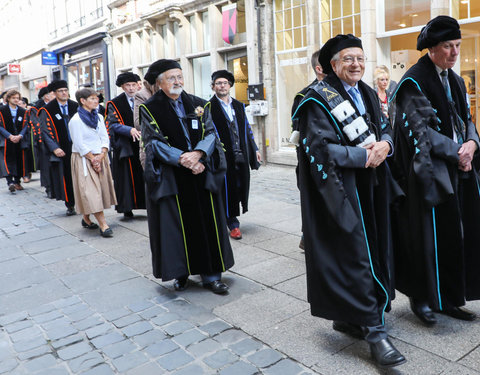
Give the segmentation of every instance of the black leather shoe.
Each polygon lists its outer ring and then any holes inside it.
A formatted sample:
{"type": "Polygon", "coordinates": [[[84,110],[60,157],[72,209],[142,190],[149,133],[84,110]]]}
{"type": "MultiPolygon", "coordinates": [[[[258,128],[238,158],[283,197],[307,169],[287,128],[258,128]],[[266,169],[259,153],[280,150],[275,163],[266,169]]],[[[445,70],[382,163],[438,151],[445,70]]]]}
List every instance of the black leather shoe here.
{"type": "Polygon", "coordinates": [[[175,290],[178,291],[184,291],[188,286],[188,277],[184,277],[186,278],[180,278],[175,280],[173,285],[175,290]]]}
{"type": "Polygon", "coordinates": [[[351,323],[340,321],[333,321],[332,326],[334,330],[341,332],[358,339],[364,339],[365,335],[363,330],[362,327],[351,323]]]}
{"type": "Polygon", "coordinates": [[[395,367],[402,364],[406,362],[405,358],[393,345],[388,338],[385,338],[376,343],[369,343],[372,357],[377,365],[383,368],[395,367]]]}
{"type": "Polygon", "coordinates": [[[81,222],[82,226],[83,227],[89,229],[96,229],[100,227],[95,223],[91,222],[90,224],[87,224],[85,220],[83,218],[81,222]]]}
{"type": "Polygon", "coordinates": [[[415,301],[413,298],[409,298],[410,303],[410,307],[413,313],[425,324],[429,326],[433,325],[437,323],[437,320],[433,312],[427,304],[428,303],[415,301]]]}
{"type": "Polygon", "coordinates": [[[446,309],[438,312],[456,319],[468,321],[472,321],[476,319],[476,314],[464,308],[460,307],[453,307],[446,309]]]}
{"type": "Polygon", "coordinates": [[[132,218],[134,215],[132,211],[129,211],[124,213],[124,218],[132,218]]]}
{"type": "Polygon", "coordinates": [[[219,280],[216,280],[210,283],[204,283],[203,286],[204,288],[209,289],[214,293],[217,294],[224,294],[228,292],[229,287],[224,283],[219,280]]]}
{"type": "Polygon", "coordinates": [[[106,238],[113,237],[113,232],[111,228],[108,228],[104,230],[106,231],[102,231],[100,227],[100,234],[101,236],[106,238]]]}
{"type": "Polygon", "coordinates": [[[76,215],[76,211],[75,211],[74,207],[68,207],[66,212],[66,216],[71,216],[76,215]]]}

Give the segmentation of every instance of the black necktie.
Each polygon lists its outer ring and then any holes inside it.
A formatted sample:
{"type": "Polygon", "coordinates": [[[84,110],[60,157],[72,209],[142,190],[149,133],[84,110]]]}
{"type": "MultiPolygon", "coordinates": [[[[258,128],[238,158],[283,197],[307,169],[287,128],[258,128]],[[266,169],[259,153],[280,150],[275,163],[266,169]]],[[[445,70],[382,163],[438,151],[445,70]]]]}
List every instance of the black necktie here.
{"type": "Polygon", "coordinates": [[[462,119],[458,115],[454,104],[448,79],[448,74],[447,70],[443,70],[440,74],[441,76],[442,84],[444,88],[447,99],[449,103],[449,108],[451,119],[452,125],[456,135],[458,144],[462,144],[464,142],[464,138],[462,128],[464,128],[464,124],[462,119]]]}

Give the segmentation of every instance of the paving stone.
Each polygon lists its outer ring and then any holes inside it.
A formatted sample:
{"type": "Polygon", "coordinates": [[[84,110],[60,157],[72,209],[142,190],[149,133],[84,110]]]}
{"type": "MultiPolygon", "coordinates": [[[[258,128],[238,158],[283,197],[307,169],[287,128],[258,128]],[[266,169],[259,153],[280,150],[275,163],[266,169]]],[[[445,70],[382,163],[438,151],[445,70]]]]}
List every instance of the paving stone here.
{"type": "Polygon", "coordinates": [[[152,307],[155,306],[152,302],[148,301],[141,301],[129,305],[127,306],[130,310],[134,312],[138,312],[143,311],[152,307]]]}
{"type": "Polygon", "coordinates": [[[44,314],[52,311],[58,308],[52,303],[49,304],[45,304],[36,308],[32,309],[29,310],[28,313],[31,317],[35,317],[35,316],[44,314]]]}
{"type": "Polygon", "coordinates": [[[284,359],[272,366],[264,370],[264,374],[267,375],[296,375],[300,374],[303,370],[298,364],[289,359],[284,359]]]}
{"type": "Polygon", "coordinates": [[[37,336],[43,335],[41,329],[37,326],[32,326],[30,327],[25,329],[14,333],[9,336],[12,342],[16,342],[31,339],[37,336]]]}
{"type": "Polygon", "coordinates": [[[165,339],[166,335],[158,329],[154,329],[141,335],[138,335],[132,338],[133,341],[141,347],[144,347],[153,343],[159,342],[165,339]]]}
{"type": "Polygon", "coordinates": [[[53,367],[57,364],[56,360],[54,356],[50,354],[48,354],[41,357],[33,359],[23,364],[24,367],[31,373],[48,368],[53,367]]]}
{"type": "Polygon", "coordinates": [[[178,298],[176,294],[172,292],[170,292],[154,297],[152,300],[154,303],[161,304],[167,303],[178,298]]]}
{"type": "Polygon", "coordinates": [[[148,361],[148,357],[144,353],[140,352],[136,352],[127,354],[118,358],[113,360],[112,363],[117,370],[121,373],[124,373],[129,370],[139,366],[148,361]]]}
{"type": "Polygon", "coordinates": [[[165,313],[168,311],[164,308],[163,307],[154,305],[154,307],[142,311],[138,313],[142,318],[146,319],[150,319],[165,313]]]}
{"type": "Polygon", "coordinates": [[[198,365],[196,364],[192,364],[182,369],[175,371],[170,374],[175,375],[198,375],[207,374],[207,372],[198,365]]]}
{"type": "Polygon", "coordinates": [[[54,340],[58,340],[72,335],[78,333],[78,330],[74,328],[71,324],[67,324],[67,325],[60,326],[47,331],[46,333],[48,338],[53,341],[54,340]]]}
{"type": "Polygon", "coordinates": [[[191,362],[195,359],[192,357],[183,350],[179,349],[163,356],[157,360],[161,367],[169,371],[174,370],[191,362]]]}
{"type": "Polygon", "coordinates": [[[121,309],[117,309],[105,312],[102,314],[105,319],[109,321],[114,321],[131,314],[131,311],[130,311],[125,308],[119,308],[121,309]]]}
{"type": "Polygon", "coordinates": [[[222,332],[228,329],[232,328],[232,326],[221,320],[215,320],[217,321],[210,322],[206,324],[199,327],[199,329],[207,333],[211,336],[213,336],[222,332]]]}
{"type": "Polygon", "coordinates": [[[198,343],[191,345],[187,348],[187,351],[191,353],[196,357],[201,357],[207,354],[214,352],[219,351],[222,347],[219,343],[209,338],[207,339],[202,341],[198,343]]]}
{"type": "Polygon", "coordinates": [[[57,352],[59,357],[63,360],[68,360],[79,357],[91,351],[92,351],[92,347],[88,344],[85,342],[81,342],[76,344],[72,345],[60,350],[57,352]]]}
{"type": "Polygon", "coordinates": [[[63,316],[63,315],[60,311],[56,310],[55,310],[42,314],[38,315],[32,318],[36,321],[34,322],[36,322],[40,324],[48,322],[59,318],[63,316]]]}
{"type": "Polygon", "coordinates": [[[75,373],[85,370],[89,369],[97,365],[101,364],[105,362],[104,358],[97,352],[90,352],[86,354],[72,360],[68,364],[71,370],[75,373]]]}
{"type": "Polygon", "coordinates": [[[251,375],[258,374],[258,369],[251,364],[241,361],[239,361],[227,367],[219,372],[220,375],[251,375]]]}
{"type": "Polygon", "coordinates": [[[66,298],[53,302],[54,305],[58,308],[65,308],[69,306],[77,304],[83,301],[77,296],[72,296],[67,298],[66,298]]]}
{"type": "Polygon", "coordinates": [[[179,348],[179,346],[175,344],[172,340],[168,339],[163,340],[163,341],[150,345],[146,348],[143,350],[147,353],[152,357],[155,358],[161,356],[165,354],[173,351],[179,348]]]}
{"type": "Polygon", "coordinates": [[[108,357],[112,358],[116,358],[129,353],[133,352],[138,349],[136,345],[135,345],[129,340],[123,340],[125,341],[118,342],[108,346],[102,348],[102,352],[106,354],[108,357]]]}
{"type": "Polygon", "coordinates": [[[54,368],[50,368],[36,373],[35,375],[70,375],[70,373],[66,368],[61,365],[59,366],[54,368]]]}
{"type": "Polygon", "coordinates": [[[73,344],[84,340],[83,336],[80,334],[75,334],[59,340],[56,340],[51,343],[52,347],[56,349],[73,344]]]}
{"type": "Polygon", "coordinates": [[[38,347],[30,351],[22,353],[19,353],[17,356],[18,359],[22,361],[32,358],[38,357],[44,354],[50,353],[51,349],[49,345],[45,345],[38,347]]]}
{"type": "Polygon", "coordinates": [[[136,314],[131,314],[126,316],[125,316],[117,320],[113,321],[113,323],[116,327],[121,328],[128,326],[141,320],[141,317],[136,314]]]}
{"type": "Polygon", "coordinates": [[[18,362],[14,359],[8,359],[8,360],[0,362],[0,374],[8,373],[10,372],[18,366],[18,362]]]}
{"type": "Polygon", "coordinates": [[[92,369],[81,374],[84,375],[115,375],[115,372],[106,364],[102,364],[102,365],[95,367],[92,369]]]}
{"type": "Polygon", "coordinates": [[[21,320],[5,326],[5,330],[10,334],[30,327],[34,324],[33,323],[31,320],[21,320]]]}
{"type": "Polygon", "coordinates": [[[229,348],[231,350],[235,353],[241,356],[243,356],[255,351],[256,351],[263,347],[263,344],[251,338],[247,338],[237,343],[230,345],[229,348]]]}
{"type": "Polygon", "coordinates": [[[240,358],[228,350],[227,349],[223,349],[207,357],[203,360],[207,365],[214,369],[219,369],[238,360],[240,358]]]}
{"type": "Polygon", "coordinates": [[[130,370],[125,374],[128,375],[158,375],[163,374],[166,372],[155,362],[150,362],[130,370]]]}
{"type": "Polygon", "coordinates": [[[52,321],[40,324],[43,329],[47,331],[51,330],[56,329],[63,326],[67,326],[71,324],[71,322],[67,317],[63,316],[53,321],[52,321]]]}
{"type": "Polygon", "coordinates": [[[100,316],[91,316],[84,319],[73,323],[73,324],[76,329],[83,331],[88,329],[99,325],[103,323],[103,321],[100,316]]]}
{"type": "Polygon", "coordinates": [[[271,365],[277,362],[283,358],[281,354],[273,349],[267,348],[253,354],[248,357],[248,360],[256,366],[263,368],[271,365]]]}
{"type": "Polygon", "coordinates": [[[246,333],[238,329],[230,329],[225,331],[224,331],[214,337],[215,340],[225,345],[234,343],[249,337],[246,333]]]}
{"type": "Polygon", "coordinates": [[[204,340],[207,336],[202,332],[201,333],[198,329],[194,329],[189,331],[184,332],[181,334],[174,337],[174,341],[183,346],[186,347],[194,343],[204,340]]]}
{"type": "Polygon", "coordinates": [[[106,346],[110,345],[114,343],[119,342],[124,340],[124,336],[117,332],[111,332],[113,333],[106,334],[98,337],[92,340],[91,341],[94,346],[98,349],[100,349],[106,346]]]}
{"type": "Polygon", "coordinates": [[[104,334],[112,330],[113,329],[112,325],[108,323],[104,323],[104,324],[99,325],[89,329],[85,332],[87,337],[90,339],[92,339],[99,336],[104,334]]]}
{"type": "Polygon", "coordinates": [[[174,336],[186,331],[195,327],[192,323],[183,320],[183,321],[174,322],[167,325],[162,328],[168,334],[172,336],[174,336]]]}
{"type": "Polygon", "coordinates": [[[141,321],[141,322],[136,323],[122,329],[122,331],[127,337],[131,337],[145,333],[150,331],[154,328],[150,323],[145,321],[141,321]]]}
{"type": "Polygon", "coordinates": [[[4,327],[13,323],[24,320],[28,317],[28,313],[24,311],[20,312],[6,315],[0,317],[0,326],[4,327]]]}
{"type": "Polygon", "coordinates": [[[68,315],[81,311],[88,309],[89,309],[89,306],[86,304],[82,302],[78,302],[80,303],[73,304],[69,306],[62,308],[63,313],[68,316],[68,315]]]}
{"type": "Polygon", "coordinates": [[[94,313],[92,310],[88,309],[82,309],[84,310],[77,311],[73,313],[69,314],[67,314],[68,318],[72,320],[72,322],[77,322],[85,319],[93,315],[94,313]]]}
{"type": "Polygon", "coordinates": [[[155,317],[150,321],[159,326],[162,326],[172,322],[180,319],[180,316],[176,314],[167,312],[161,315],[155,317]]]}
{"type": "Polygon", "coordinates": [[[46,344],[47,343],[46,339],[42,336],[38,336],[32,339],[28,339],[14,343],[13,347],[14,347],[15,351],[20,352],[26,352],[46,344]]]}

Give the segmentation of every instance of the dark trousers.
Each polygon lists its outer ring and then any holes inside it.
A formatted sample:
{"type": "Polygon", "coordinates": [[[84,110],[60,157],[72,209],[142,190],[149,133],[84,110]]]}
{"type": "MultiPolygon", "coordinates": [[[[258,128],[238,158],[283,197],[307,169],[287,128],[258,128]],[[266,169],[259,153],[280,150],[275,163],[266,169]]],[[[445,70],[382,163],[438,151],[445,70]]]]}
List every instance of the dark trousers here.
{"type": "Polygon", "coordinates": [[[239,228],[240,224],[238,218],[234,216],[235,217],[227,217],[226,219],[229,230],[232,230],[236,228],[239,228]]]}
{"type": "Polygon", "coordinates": [[[7,185],[16,184],[20,184],[20,177],[18,176],[9,175],[7,176],[6,177],[7,185]]]}

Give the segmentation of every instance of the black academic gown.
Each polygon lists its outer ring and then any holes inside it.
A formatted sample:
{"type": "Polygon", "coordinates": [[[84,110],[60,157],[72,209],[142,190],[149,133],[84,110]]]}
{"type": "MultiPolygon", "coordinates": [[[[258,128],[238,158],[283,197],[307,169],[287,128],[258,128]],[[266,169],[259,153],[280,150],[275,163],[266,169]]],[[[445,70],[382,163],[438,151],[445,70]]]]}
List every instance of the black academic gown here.
{"type": "MultiPolygon", "coordinates": [[[[437,310],[465,304],[465,300],[480,299],[480,253],[478,249],[480,241],[480,197],[477,171],[461,172],[458,168],[458,150],[461,146],[452,140],[453,132],[446,96],[441,81],[429,56],[425,55],[406,73],[399,84],[393,101],[395,117],[394,138],[395,143],[394,174],[406,194],[406,199],[398,205],[395,242],[396,288],[411,297],[428,302],[432,308],[437,310]]],[[[464,139],[478,142],[478,136],[466,103],[466,90],[463,80],[449,68],[448,77],[457,112],[465,125],[464,139]]],[[[478,158],[478,151],[473,161],[478,158]]]]}
{"type": "MultiPolygon", "coordinates": [[[[23,139],[18,143],[14,143],[0,135],[0,148],[2,159],[0,162],[0,176],[5,177],[9,175],[20,177],[24,176],[29,173],[28,166],[27,153],[23,145],[23,139]]],[[[0,126],[6,129],[11,135],[18,135],[27,124],[25,120],[25,109],[17,106],[17,115],[15,119],[13,119],[10,111],[9,106],[0,106],[0,126]]]]}
{"type": "Polygon", "coordinates": [[[230,130],[229,129],[229,121],[217,97],[213,96],[207,104],[210,108],[212,117],[215,127],[224,146],[227,165],[227,171],[224,186],[222,193],[227,218],[232,217],[236,217],[240,215],[240,204],[242,205],[242,213],[248,212],[248,202],[250,182],[250,169],[259,169],[259,164],[256,157],[257,146],[254,140],[253,133],[246,117],[244,104],[235,99],[231,99],[234,110],[239,132],[240,148],[245,162],[236,164],[230,130]]]}
{"type": "Polygon", "coordinates": [[[40,98],[32,109],[36,108],[36,117],[30,116],[32,129],[35,129],[35,142],[37,146],[38,164],[38,168],[40,171],[40,182],[41,186],[45,187],[49,192],[50,188],[50,176],[49,161],[50,153],[48,149],[43,140],[41,128],[40,119],[41,114],[40,109],[47,104],[40,98]]]}
{"type": "MultiPolygon", "coordinates": [[[[386,161],[376,168],[364,168],[366,161],[365,149],[353,146],[333,121],[321,96],[311,87],[296,111],[300,134],[300,145],[298,153],[299,179],[307,274],[307,292],[312,314],[327,319],[344,321],[363,326],[376,326],[384,323],[384,312],[390,310],[390,302],[395,296],[390,276],[392,272],[392,242],[390,226],[390,205],[399,190],[394,182],[386,161]]],[[[370,128],[378,140],[391,141],[391,127],[378,107],[378,97],[372,89],[360,81],[359,88],[372,121],[370,128]]],[[[355,109],[354,103],[337,77],[332,74],[324,78],[326,82],[335,88],[345,100],[349,100],[355,109]]]]}
{"type": "Polygon", "coordinates": [[[28,174],[37,170],[37,155],[35,143],[35,129],[32,124],[33,123],[32,119],[36,119],[36,115],[37,111],[35,107],[25,110],[25,121],[24,126],[28,127],[26,132],[21,142],[21,147],[25,154],[25,172],[24,176],[27,176],[28,174]]]}
{"type": "MultiPolygon", "coordinates": [[[[48,159],[49,173],[49,186],[52,198],[65,201],[66,207],[74,207],[75,202],[74,198],[71,169],[71,154],[72,144],[69,135],[58,101],[55,99],[50,102],[39,110],[38,113],[42,135],[42,139],[48,159]],[[52,152],[58,148],[62,149],[65,153],[64,157],[58,157],[52,152]]],[[[78,107],[77,103],[69,99],[68,102],[68,120],[72,118],[77,111],[78,107]]]]}
{"type": "Polygon", "coordinates": [[[134,142],[129,132],[114,131],[115,126],[124,125],[130,128],[134,126],[133,117],[133,113],[124,92],[107,103],[106,108],[106,126],[109,132],[113,152],[112,171],[117,202],[116,208],[117,212],[122,213],[129,212],[135,209],[145,209],[145,191],[143,173],[139,158],[139,141],[134,142]]]}
{"type": "Polygon", "coordinates": [[[187,140],[181,124],[168,98],[161,90],[140,106],[140,121],[146,154],[145,167],[145,178],[147,189],[148,220],[153,269],[154,276],[165,281],[193,274],[210,274],[223,272],[233,266],[234,262],[228,235],[224,210],[221,197],[226,169],[225,156],[220,142],[215,135],[215,131],[208,107],[202,117],[197,117],[194,112],[195,108],[204,106],[206,101],[183,92],[181,96],[187,117],[185,120],[192,149],[203,150],[208,156],[202,161],[206,169],[200,174],[194,176],[190,170],[179,165],[177,155],[188,150],[187,140]]]}

